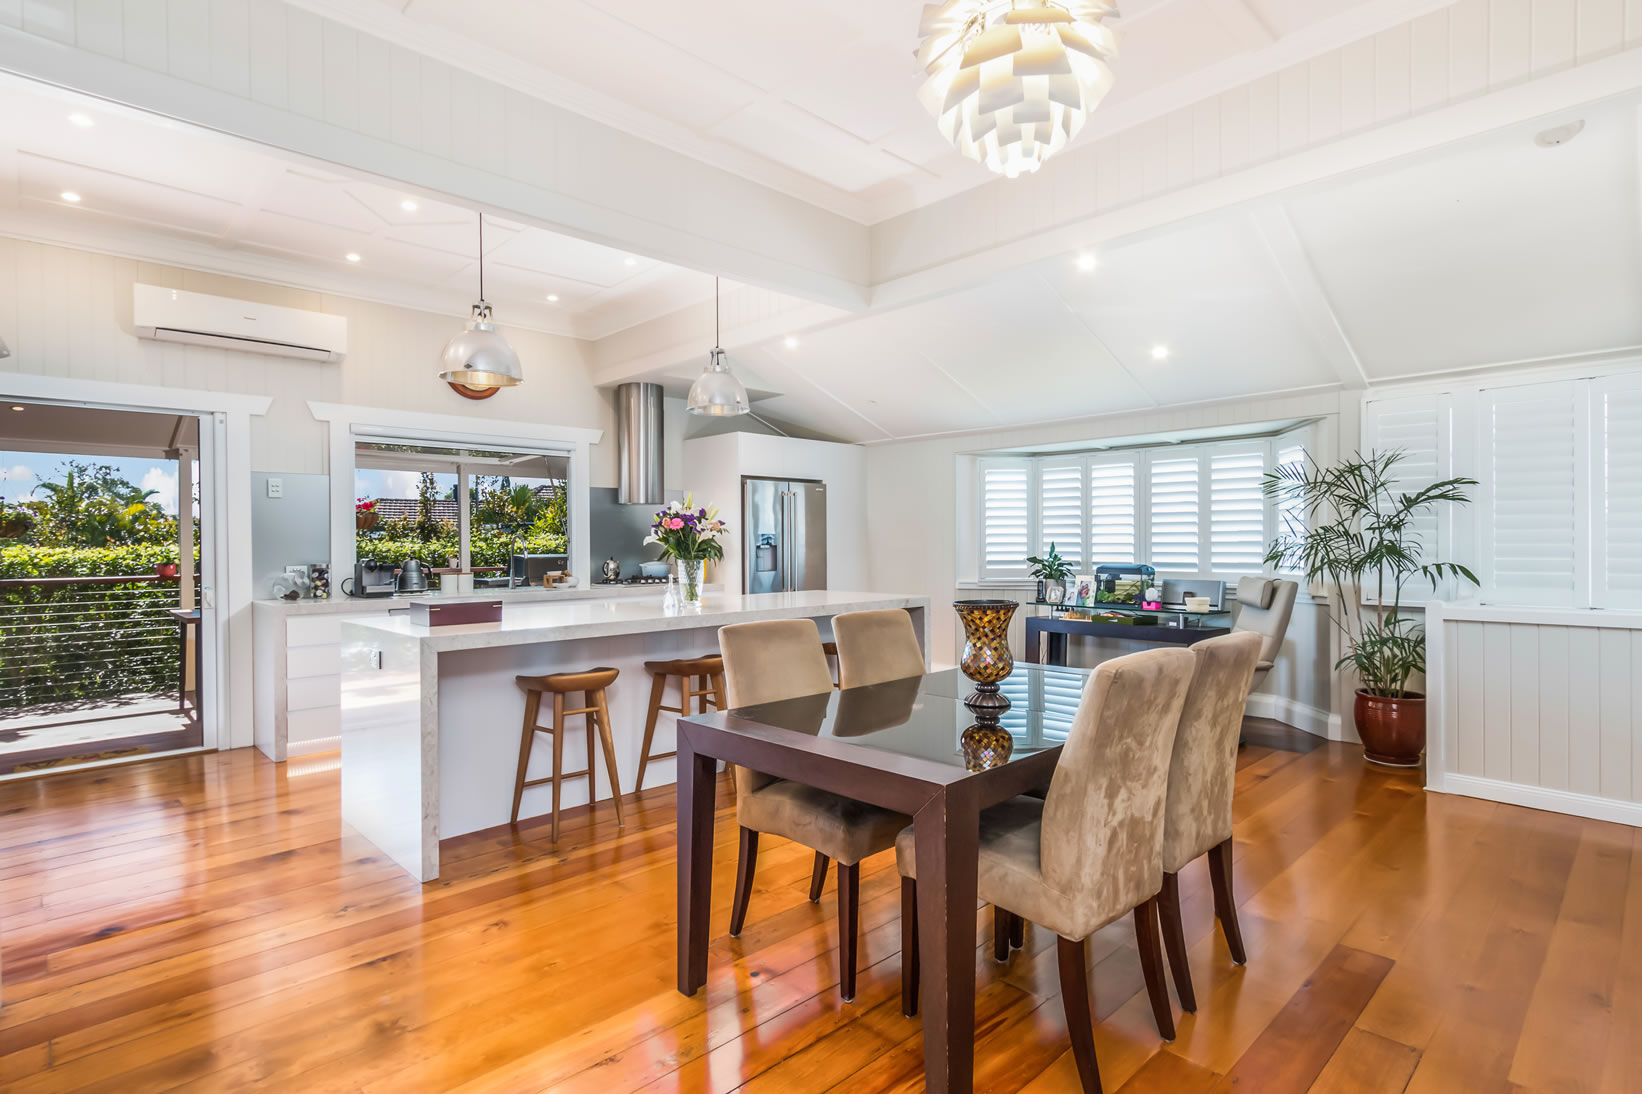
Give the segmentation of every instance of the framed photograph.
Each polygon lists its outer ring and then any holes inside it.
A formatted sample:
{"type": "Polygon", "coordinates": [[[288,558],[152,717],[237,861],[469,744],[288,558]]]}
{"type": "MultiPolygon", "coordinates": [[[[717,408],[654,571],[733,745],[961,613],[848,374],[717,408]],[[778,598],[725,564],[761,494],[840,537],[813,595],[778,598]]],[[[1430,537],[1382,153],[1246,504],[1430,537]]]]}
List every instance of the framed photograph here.
{"type": "Polygon", "coordinates": [[[1075,580],[1075,603],[1079,605],[1088,605],[1094,603],[1094,576],[1089,574],[1078,574],[1075,580]]]}

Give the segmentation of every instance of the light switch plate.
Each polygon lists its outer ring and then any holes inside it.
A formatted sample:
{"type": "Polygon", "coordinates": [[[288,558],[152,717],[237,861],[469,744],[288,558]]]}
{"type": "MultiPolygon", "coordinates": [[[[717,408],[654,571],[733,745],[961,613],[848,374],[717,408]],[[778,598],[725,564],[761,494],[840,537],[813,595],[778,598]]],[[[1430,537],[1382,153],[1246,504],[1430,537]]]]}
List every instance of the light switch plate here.
{"type": "Polygon", "coordinates": [[[380,670],[383,666],[383,654],[381,649],[374,649],[369,652],[370,668],[380,670]]]}
{"type": "Polygon", "coordinates": [[[283,497],[283,480],[280,478],[273,478],[271,477],[266,480],[267,497],[273,499],[279,499],[283,497]]]}

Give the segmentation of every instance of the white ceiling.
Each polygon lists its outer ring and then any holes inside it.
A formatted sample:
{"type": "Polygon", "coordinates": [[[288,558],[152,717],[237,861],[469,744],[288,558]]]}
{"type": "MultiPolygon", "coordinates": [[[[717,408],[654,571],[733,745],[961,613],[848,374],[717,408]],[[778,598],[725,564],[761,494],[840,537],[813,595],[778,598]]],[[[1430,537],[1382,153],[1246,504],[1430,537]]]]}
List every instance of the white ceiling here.
{"type": "MultiPolygon", "coordinates": [[[[350,295],[465,315],[478,292],[478,220],[474,210],[381,181],[346,176],[314,162],[294,158],[125,109],[0,80],[0,116],[8,119],[0,137],[0,231],[350,295]],[[90,119],[90,127],[71,123],[70,115],[90,119]],[[80,195],[78,204],[62,199],[65,190],[80,195]]],[[[501,322],[593,339],[712,296],[711,276],[489,215],[485,227],[485,290],[501,322]]]]}
{"type": "MultiPolygon", "coordinates": [[[[301,6],[491,77],[617,128],[655,141],[870,224],[993,179],[985,169],[959,156],[940,136],[914,95],[922,74],[915,62],[922,0],[842,0],[805,4],[749,0],[626,0],[618,5],[596,0],[489,0],[478,9],[470,0],[292,0],[301,6]]],[[[1115,87],[1080,139],[1085,141],[1376,32],[1451,0],[1123,0],[1115,87]]]]}
{"type": "Polygon", "coordinates": [[[783,396],[758,403],[758,410],[800,427],[863,443],[1220,399],[1632,352],[1642,350],[1642,212],[1638,178],[1638,105],[1626,100],[1584,111],[1587,127],[1573,142],[1552,149],[1536,145],[1533,134],[1568,117],[1482,136],[1429,154],[1167,227],[1102,248],[1094,271],[1081,270],[1076,253],[1040,262],[945,297],[804,332],[793,350],[778,340],[732,349],[735,365],[783,396]],[[1153,359],[1154,346],[1167,346],[1167,360],[1153,359]]]}

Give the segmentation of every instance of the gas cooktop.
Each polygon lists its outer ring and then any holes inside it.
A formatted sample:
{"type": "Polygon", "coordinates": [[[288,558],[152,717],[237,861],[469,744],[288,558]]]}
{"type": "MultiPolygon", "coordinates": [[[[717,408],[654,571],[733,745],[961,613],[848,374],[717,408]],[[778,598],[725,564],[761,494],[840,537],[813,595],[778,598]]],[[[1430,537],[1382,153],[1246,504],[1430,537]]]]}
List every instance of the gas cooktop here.
{"type": "Polygon", "coordinates": [[[624,578],[614,581],[604,579],[598,580],[593,584],[610,586],[619,585],[665,585],[667,581],[667,576],[649,577],[639,575],[624,578]]]}

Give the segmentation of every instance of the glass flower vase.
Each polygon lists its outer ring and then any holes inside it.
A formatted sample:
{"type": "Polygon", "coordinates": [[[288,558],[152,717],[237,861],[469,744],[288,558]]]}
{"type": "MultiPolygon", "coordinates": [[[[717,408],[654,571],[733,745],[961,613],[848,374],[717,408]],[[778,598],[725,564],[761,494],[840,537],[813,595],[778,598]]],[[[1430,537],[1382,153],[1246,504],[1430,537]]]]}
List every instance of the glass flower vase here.
{"type": "Polygon", "coordinates": [[[1012,703],[999,689],[999,683],[1013,673],[1014,662],[1008,643],[1008,626],[1019,604],[1009,600],[970,600],[953,602],[964,629],[966,641],[959,667],[978,687],[964,702],[973,709],[1007,709],[1012,703]]]}
{"type": "Polygon", "coordinates": [[[677,559],[677,573],[682,609],[687,610],[699,610],[701,603],[701,593],[703,569],[703,559],[677,559]]]}

